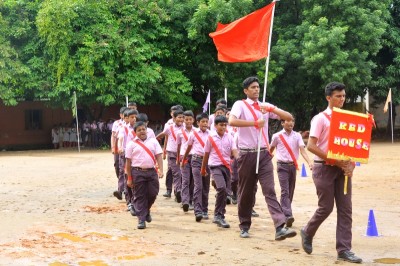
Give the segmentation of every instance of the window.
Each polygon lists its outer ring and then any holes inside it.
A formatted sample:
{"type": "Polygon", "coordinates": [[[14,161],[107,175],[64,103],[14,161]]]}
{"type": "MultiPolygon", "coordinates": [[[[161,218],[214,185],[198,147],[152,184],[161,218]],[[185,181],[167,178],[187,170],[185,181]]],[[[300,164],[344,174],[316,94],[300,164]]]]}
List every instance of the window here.
{"type": "Polygon", "coordinates": [[[25,110],[25,130],[41,130],[42,128],[42,110],[25,110]]]}

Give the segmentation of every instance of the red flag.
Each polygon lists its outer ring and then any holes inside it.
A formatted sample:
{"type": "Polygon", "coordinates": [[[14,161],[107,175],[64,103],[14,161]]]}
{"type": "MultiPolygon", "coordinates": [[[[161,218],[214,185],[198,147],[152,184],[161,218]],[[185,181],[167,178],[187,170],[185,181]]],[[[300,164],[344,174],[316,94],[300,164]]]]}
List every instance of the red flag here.
{"type": "Polygon", "coordinates": [[[208,34],[213,40],[218,52],[218,60],[225,62],[250,62],[259,60],[268,56],[268,45],[271,22],[273,14],[273,9],[275,2],[272,3],[254,12],[231,23],[226,25],[219,23],[215,32],[208,34]]]}

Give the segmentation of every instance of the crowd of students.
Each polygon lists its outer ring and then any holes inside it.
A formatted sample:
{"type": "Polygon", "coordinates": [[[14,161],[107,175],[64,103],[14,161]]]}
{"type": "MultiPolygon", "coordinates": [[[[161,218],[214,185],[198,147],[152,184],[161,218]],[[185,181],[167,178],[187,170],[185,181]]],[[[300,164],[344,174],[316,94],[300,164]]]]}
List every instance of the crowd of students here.
{"type": "MultiPolygon", "coordinates": [[[[138,112],[136,106],[121,107],[120,112],[120,119],[113,123],[111,137],[111,151],[114,155],[114,165],[119,187],[113,195],[120,200],[125,199],[128,211],[138,219],[137,229],[145,229],[148,223],[152,222],[151,208],[160,190],[160,180],[164,175],[163,160],[167,159],[168,164],[165,183],[166,192],[163,196],[169,199],[173,196],[183,212],[193,211],[195,223],[209,219],[209,194],[211,185],[216,191],[216,197],[212,220],[218,227],[229,228],[230,224],[225,218],[226,204],[237,204],[240,233],[240,238],[248,238],[253,216],[257,216],[254,210],[257,188],[260,186],[275,228],[275,240],[280,241],[298,235],[291,227],[295,221],[291,207],[295,187],[298,155],[301,154],[311,170],[315,165],[319,175],[313,175],[319,198],[319,205],[312,219],[301,231],[301,243],[304,251],[309,254],[312,252],[312,240],[319,226],[330,214],[334,198],[338,198],[338,231],[343,230],[342,223],[350,227],[345,236],[339,232],[337,242],[338,259],[358,263],[362,261],[350,251],[351,245],[351,196],[337,195],[336,186],[343,185],[344,174],[351,176],[354,166],[349,161],[333,161],[326,158],[326,138],[318,139],[321,135],[325,136],[329,126],[329,121],[325,121],[323,115],[317,116],[322,126],[315,128],[312,121],[310,134],[311,152],[318,156],[314,163],[308,158],[302,136],[293,130],[295,118],[289,113],[269,103],[259,103],[259,80],[255,77],[249,77],[243,81],[243,90],[248,99],[236,101],[231,109],[227,108],[225,99],[218,100],[214,114],[210,116],[204,113],[195,115],[191,110],[184,110],[181,105],[171,106],[171,119],[166,123],[162,132],[157,135],[147,126],[148,118],[146,114],[138,112]],[[276,151],[278,177],[281,189],[281,197],[279,202],[276,196],[272,160],[272,151],[276,151]],[[268,119],[280,119],[283,129],[273,135],[271,143],[268,134],[268,119]],[[329,183],[320,177],[326,173],[331,174],[329,183]],[[164,148],[158,141],[164,138],[164,148]]],[[[344,100],[344,85],[335,83],[326,85],[326,98],[329,104],[327,112],[334,107],[342,108],[344,100]]]]}

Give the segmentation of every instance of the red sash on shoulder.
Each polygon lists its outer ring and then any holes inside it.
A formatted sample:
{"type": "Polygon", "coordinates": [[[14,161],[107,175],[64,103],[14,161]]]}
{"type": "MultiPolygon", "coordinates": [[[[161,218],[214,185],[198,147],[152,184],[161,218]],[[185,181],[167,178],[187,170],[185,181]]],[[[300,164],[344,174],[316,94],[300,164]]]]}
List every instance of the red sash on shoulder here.
{"type": "Polygon", "coordinates": [[[173,125],[171,125],[170,128],[171,133],[174,140],[176,143],[176,137],[173,127],[173,125]]]}
{"type": "Polygon", "coordinates": [[[297,170],[299,170],[297,161],[292,150],[285,139],[282,133],[281,135],[280,133],[279,137],[289,153],[290,157],[291,157],[294,164],[297,170]]]}
{"type": "Polygon", "coordinates": [[[204,148],[205,144],[198,134],[194,129],[193,132],[193,133],[196,138],[203,148],[204,148]]]}
{"type": "Polygon", "coordinates": [[[327,113],[323,112],[323,113],[328,120],[329,120],[330,122],[331,118],[327,113]]]}
{"type": "MultiPolygon", "coordinates": [[[[248,108],[252,115],[254,119],[255,122],[256,120],[257,122],[258,118],[250,104],[245,100],[244,99],[242,100],[248,108]]],[[[268,142],[263,128],[262,127],[262,132],[263,138],[265,142],[269,152],[270,148],[270,147],[268,142]]]]}
{"type": "Polygon", "coordinates": [[[182,127],[182,133],[184,137],[185,141],[188,141],[188,137],[184,129],[182,127]]]}
{"type": "Polygon", "coordinates": [[[156,166],[157,164],[155,157],[152,152],[151,152],[149,148],[146,147],[143,143],[138,140],[135,140],[135,144],[136,143],[142,147],[151,158],[153,160],[156,170],[157,168],[156,166]]]}
{"type": "Polygon", "coordinates": [[[230,172],[232,172],[231,169],[230,165],[223,157],[221,152],[214,141],[212,137],[213,136],[208,136],[209,140],[212,145],[212,146],[216,152],[219,158],[224,165],[224,166],[228,168],[230,172]]]}

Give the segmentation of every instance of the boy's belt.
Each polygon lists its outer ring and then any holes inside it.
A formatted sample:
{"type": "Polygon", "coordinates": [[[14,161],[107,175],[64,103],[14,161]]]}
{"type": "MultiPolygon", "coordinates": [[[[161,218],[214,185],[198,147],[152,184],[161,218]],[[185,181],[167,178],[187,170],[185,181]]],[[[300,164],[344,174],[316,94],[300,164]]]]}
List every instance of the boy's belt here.
{"type": "Polygon", "coordinates": [[[152,168],[146,168],[136,167],[132,167],[132,169],[145,172],[148,171],[156,169],[154,167],[152,168]]]}
{"type": "MultiPolygon", "coordinates": [[[[240,148],[240,152],[247,152],[245,153],[250,152],[257,152],[258,150],[258,148],[250,149],[248,149],[240,148]]],[[[268,149],[266,147],[262,147],[261,149],[260,147],[260,151],[263,151],[268,149]]]]}

